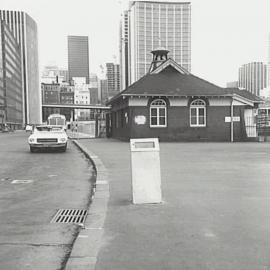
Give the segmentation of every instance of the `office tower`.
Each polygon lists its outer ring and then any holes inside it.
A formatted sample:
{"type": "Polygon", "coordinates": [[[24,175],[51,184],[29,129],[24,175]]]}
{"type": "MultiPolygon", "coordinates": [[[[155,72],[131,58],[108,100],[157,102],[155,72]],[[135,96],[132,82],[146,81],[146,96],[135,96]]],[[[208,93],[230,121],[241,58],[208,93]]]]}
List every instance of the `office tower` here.
{"type": "Polygon", "coordinates": [[[26,13],[19,11],[12,11],[0,10],[0,19],[4,21],[9,27],[11,31],[15,37],[20,46],[21,52],[21,67],[22,71],[23,93],[23,101],[24,123],[37,124],[41,122],[41,94],[39,81],[38,50],[37,23],[26,13]]]}
{"type": "Polygon", "coordinates": [[[270,87],[270,35],[269,33],[268,40],[268,57],[267,70],[268,68],[267,73],[267,87],[270,87]]]}
{"type": "Polygon", "coordinates": [[[9,27],[3,20],[0,20],[0,126],[7,122],[11,128],[21,128],[23,124],[23,88],[22,79],[21,56],[21,52],[19,44],[16,39],[9,27]]]}
{"type": "Polygon", "coordinates": [[[108,88],[108,98],[110,98],[119,93],[120,91],[120,68],[119,64],[110,63],[106,63],[106,73],[108,88]]]}
{"type": "Polygon", "coordinates": [[[99,82],[99,88],[101,99],[101,104],[105,105],[108,100],[108,84],[107,79],[101,79],[99,82]]]}
{"type": "MultiPolygon", "coordinates": [[[[122,27],[126,28],[128,25],[128,30],[122,28],[121,33],[128,34],[128,53],[124,50],[120,50],[121,56],[121,70],[125,69],[121,73],[122,77],[125,76],[122,80],[122,85],[125,86],[126,74],[128,74],[128,83],[129,85],[142,77],[148,72],[152,59],[151,51],[156,49],[159,47],[163,47],[170,51],[169,57],[174,60],[190,72],[191,68],[191,6],[190,2],[175,2],[171,1],[167,2],[149,1],[132,1],[128,13],[128,21],[126,21],[126,15],[124,12],[122,27]],[[128,54],[128,62],[125,62],[126,55],[128,54]],[[123,63],[127,63],[127,66],[123,66],[123,63]]],[[[126,39],[121,37],[121,48],[125,45],[126,39]]]]}
{"type": "Polygon", "coordinates": [[[128,87],[129,69],[129,55],[128,50],[129,30],[129,20],[128,11],[124,11],[122,15],[122,18],[120,24],[120,90],[122,90],[128,87]]]}
{"type": "Polygon", "coordinates": [[[98,95],[99,97],[98,91],[98,87],[91,87],[89,88],[90,94],[90,104],[93,105],[97,105],[99,104],[99,100],[98,95]]]}
{"type": "Polygon", "coordinates": [[[88,40],[88,36],[68,36],[68,65],[69,77],[70,81],[73,77],[85,77],[87,85],[89,82],[89,53],[88,40]]]}
{"type": "Polygon", "coordinates": [[[250,92],[258,96],[260,95],[260,90],[266,87],[267,85],[267,65],[261,62],[253,62],[251,63],[245,64],[240,67],[239,70],[238,85],[240,89],[245,89],[250,92]]]}
{"type": "Polygon", "coordinates": [[[62,69],[61,69],[57,66],[45,66],[43,69],[41,77],[41,83],[46,83],[48,84],[53,83],[57,83],[68,82],[68,70],[62,69]]]}

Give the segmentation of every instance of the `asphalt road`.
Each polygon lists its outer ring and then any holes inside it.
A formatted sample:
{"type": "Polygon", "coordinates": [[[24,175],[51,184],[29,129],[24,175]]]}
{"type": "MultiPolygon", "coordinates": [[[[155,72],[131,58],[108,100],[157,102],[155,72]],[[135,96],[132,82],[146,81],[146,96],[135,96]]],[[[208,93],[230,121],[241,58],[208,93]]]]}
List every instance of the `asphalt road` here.
{"type": "MultiPolygon", "coordinates": [[[[81,144],[100,158],[109,173],[110,197],[108,204],[107,215],[104,226],[104,235],[95,270],[227,270],[270,270],[270,179],[269,175],[270,167],[270,143],[160,143],[162,194],[164,204],[135,205],[131,204],[131,176],[129,143],[110,139],[96,139],[94,140],[80,140],[81,144]]],[[[147,164],[137,169],[153,170],[147,164]]]]}
{"type": "Polygon", "coordinates": [[[78,225],[70,224],[54,224],[50,222],[58,209],[87,209],[90,200],[91,192],[91,180],[93,176],[93,169],[89,163],[74,145],[70,141],[66,153],[54,152],[30,153],[27,141],[28,134],[24,132],[17,132],[8,134],[0,134],[0,256],[0,269],[7,270],[44,270],[62,269],[65,263],[79,229],[78,225]],[[15,184],[11,182],[14,180],[32,180],[27,183],[15,184]]]}

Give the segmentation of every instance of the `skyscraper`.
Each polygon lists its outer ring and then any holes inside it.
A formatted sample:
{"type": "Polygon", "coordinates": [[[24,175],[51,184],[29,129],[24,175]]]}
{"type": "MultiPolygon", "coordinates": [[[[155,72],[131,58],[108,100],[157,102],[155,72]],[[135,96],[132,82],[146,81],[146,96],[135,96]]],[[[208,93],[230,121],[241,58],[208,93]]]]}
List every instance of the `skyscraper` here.
{"type": "Polygon", "coordinates": [[[122,90],[128,87],[129,69],[129,55],[128,50],[129,30],[129,20],[128,11],[124,11],[122,15],[122,19],[120,23],[120,89],[122,90]]]}
{"type": "Polygon", "coordinates": [[[270,33],[268,36],[268,55],[267,70],[267,87],[270,87],[270,33]]]}
{"type": "Polygon", "coordinates": [[[191,6],[190,2],[175,2],[171,1],[167,2],[149,1],[132,1],[128,12],[123,14],[121,46],[121,65],[122,85],[125,86],[126,75],[128,72],[128,83],[129,85],[143,76],[148,72],[152,59],[151,51],[156,49],[159,47],[163,47],[170,51],[169,57],[170,57],[190,72],[191,68],[191,6]],[[128,41],[128,54],[123,48],[128,41]],[[123,72],[123,63],[127,63],[127,67],[126,65],[123,72]],[[125,61],[127,53],[128,55],[128,61],[125,61]],[[126,34],[128,34],[128,38],[126,38],[126,34]],[[128,14],[128,22],[127,19],[127,15],[128,14]]]}
{"type": "Polygon", "coordinates": [[[108,92],[108,98],[110,98],[112,97],[120,92],[120,68],[119,64],[110,63],[106,63],[106,67],[107,71],[106,76],[107,76],[108,92]]]}
{"type": "Polygon", "coordinates": [[[21,57],[21,52],[19,44],[11,31],[6,23],[2,20],[0,20],[0,126],[4,123],[8,123],[10,127],[15,128],[21,128],[23,124],[23,89],[22,80],[21,57]]]}
{"type": "Polygon", "coordinates": [[[260,95],[260,90],[261,90],[267,86],[267,65],[261,62],[253,62],[251,63],[245,64],[240,67],[239,70],[238,84],[239,88],[245,89],[250,92],[258,96],[260,95]]]}
{"type": "Polygon", "coordinates": [[[37,24],[27,13],[19,11],[12,11],[0,10],[0,19],[4,21],[8,25],[10,30],[20,46],[22,78],[23,88],[23,115],[24,123],[29,123],[34,124],[41,123],[41,94],[39,80],[38,50],[37,24]]]}
{"type": "Polygon", "coordinates": [[[88,36],[68,36],[68,63],[69,79],[71,79],[74,77],[84,77],[86,80],[86,84],[89,84],[89,53],[88,40],[88,36]]]}

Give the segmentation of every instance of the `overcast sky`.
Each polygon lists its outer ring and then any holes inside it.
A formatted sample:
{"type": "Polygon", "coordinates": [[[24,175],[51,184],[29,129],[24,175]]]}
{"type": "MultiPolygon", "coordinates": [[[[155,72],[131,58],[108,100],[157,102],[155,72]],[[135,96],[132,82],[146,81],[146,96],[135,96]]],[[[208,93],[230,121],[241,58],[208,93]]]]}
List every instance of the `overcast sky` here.
{"type": "MultiPolygon", "coordinates": [[[[225,86],[227,82],[237,80],[238,69],[242,64],[254,61],[267,62],[268,54],[268,38],[270,31],[270,0],[192,0],[191,4],[192,8],[191,14],[192,28],[192,49],[191,53],[192,65],[192,73],[220,86],[225,86]]],[[[89,35],[90,65],[90,72],[101,74],[99,66],[111,61],[118,61],[119,45],[119,24],[122,7],[126,5],[127,0],[11,0],[0,0],[0,9],[19,10],[27,12],[38,24],[39,38],[39,48],[40,68],[45,65],[52,64],[67,68],[67,35],[89,35]]]]}

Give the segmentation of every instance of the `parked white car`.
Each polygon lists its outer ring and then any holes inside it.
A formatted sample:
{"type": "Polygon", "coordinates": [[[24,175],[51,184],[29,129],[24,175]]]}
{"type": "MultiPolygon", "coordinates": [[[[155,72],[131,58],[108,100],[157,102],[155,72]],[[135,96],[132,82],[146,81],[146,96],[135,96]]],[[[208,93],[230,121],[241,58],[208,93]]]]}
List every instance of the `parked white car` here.
{"type": "Polygon", "coordinates": [[[61,126],[40,125],[35,127],[32,134],[29,136],[28,141],[30,147],[30,151],[33,152],[36,150],[41,149],[57,149],[61,150],[65,152],[67,147],[68,137],[63,127],[61,126]]]}

